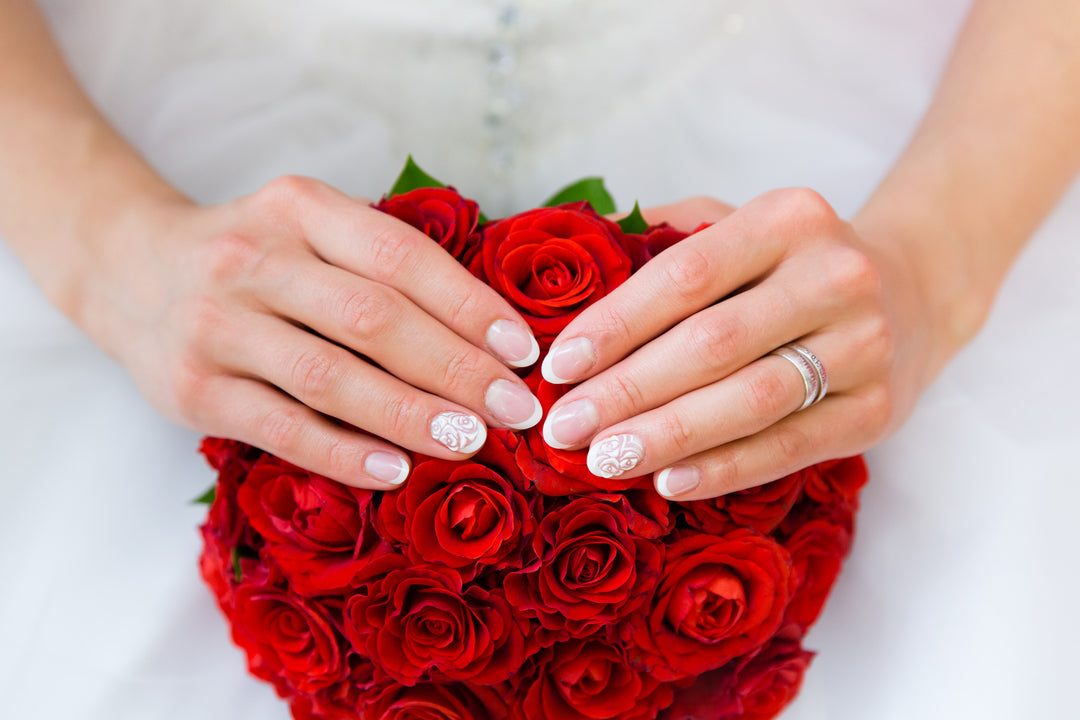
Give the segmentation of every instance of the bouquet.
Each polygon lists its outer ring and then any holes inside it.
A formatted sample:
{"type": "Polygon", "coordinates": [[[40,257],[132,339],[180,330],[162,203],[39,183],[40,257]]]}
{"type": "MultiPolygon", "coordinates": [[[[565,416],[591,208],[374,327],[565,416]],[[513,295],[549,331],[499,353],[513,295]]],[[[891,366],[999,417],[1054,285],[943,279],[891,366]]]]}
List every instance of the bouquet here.
{"type": "MultiPolygon", "coordinates": [[[[611,480],[593,476],[586,467],[586,451],[558,450],[545,444],[539,427],[525,431],[490,430],[485,446],[471,459],[454,462],[412,454],[413,473],[401,489],[380,493],[343,486],[240,442],[206,437],[200,449],[220,476],[204,500],[210,503],[200,567],[254,676],[273,684],[298,720],[763,720],[774,717],[794,697],[813,654],[802,647],[803,634],[819,615],[850,546],[858,495],[868,475],[859,457],[820,463],[763,486],[708,500],[675,503],[655,493],[649,477],[611,480]]],[[[596,178],[573,184],[539,208],[500,220],[486,220],[475,203],[426,175],[410,161],[396,185],[375,207],[421,230],[511,302],[531,325],[543,351],[576,314],[605,295],[656,255],[688,235],[666,225],[649,226],[637,209],[618,223],[606,218],[615,206],[596,178]]],[[[567,389],[543,381],[538,364],[521,372],[546,412],[567,389]]]]}

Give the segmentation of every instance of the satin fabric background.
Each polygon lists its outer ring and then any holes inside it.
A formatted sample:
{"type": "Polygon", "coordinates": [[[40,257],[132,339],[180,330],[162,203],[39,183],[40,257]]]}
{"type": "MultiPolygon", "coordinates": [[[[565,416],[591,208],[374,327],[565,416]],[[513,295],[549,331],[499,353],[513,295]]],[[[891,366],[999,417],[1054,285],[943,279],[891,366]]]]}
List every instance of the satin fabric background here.
{"type": "MultiPolygon", "coordinates": [[[[80,79],[108,115],[169,179],[201,202],[226,201],[284,173],[312,174],[360,196],[376,197],[389,187],[406,153],[480,202],[491,217],[532,206],[569,179],[602,174],[623,207],[707,193],[737,204],[773,187],[808,185],[823,193],[844,216],[856,211],[902,148],[928,102],[968,3],[957,0],[886,0],[613,2],[440,0],[369,2],[50,0],[44,7],[80,79]]],[[[1020,258],[985,329],[929,390],[904,430],[868,455],[872,472],[853,556],[807,646],[819,650],[800,697],[783,720],[945,719],[1073,716],[1080,624],[1076,617],[1079,483],[1080,331],[1080,190],[1074,188],[1020,258]]],[[[214,479],[195,451],[199,437],[156,416],[120,369],[50,307],[6,248],[0,247],[0,685],[6,718],[166,719],[288,718],[271,689],[249,678],[196,568],[202,510],[187,504],[214,479]]]]}

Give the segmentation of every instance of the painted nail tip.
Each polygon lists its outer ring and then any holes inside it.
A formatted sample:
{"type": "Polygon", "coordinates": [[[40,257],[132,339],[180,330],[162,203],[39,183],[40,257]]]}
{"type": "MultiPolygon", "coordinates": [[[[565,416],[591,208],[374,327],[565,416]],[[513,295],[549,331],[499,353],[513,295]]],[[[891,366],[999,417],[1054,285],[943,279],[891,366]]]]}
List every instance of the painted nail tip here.
{"type": "Polygon", "coordinates": [[[529,354],[525,359],[517,361],[507,361],[507,364],[515,368],[523,368],[533,365],[539,357],[540,353],[539,343],[532,337],[532,347],[529,354]]]}
{"type": "Polygon", "coordinates": [[[671,472],[671,468],[665,468],[656,476],[656,487],[659,494],[669,498],[673,495],[670,490],[668,483],[668,478],[671,472]]]}
{"type": "Polygon", "coordinates": [[[535,406],[533,413],[527,420],[520,423],[513,424],[507,423],[507,427],[514,430],[523,430],[531,428],[540,422],[543,415],[543,410],[538,400],[534,399],[535,406]]]}
{"type": "Polygon", "coordinates": [[[573,446],[556,441],[551,434],[549,422],[545,422],[542,431],[543,438],[546,444],[553,448],[563,450],[569,449],[573,446]]]}
{"type": "Polygon", "coordinates": [[[556,375],[551,366],[551,354],[549,353],[545,358],[541,366],[541,373],[544,380],[551,384],[557,384],[559,385],[571,382],[556,375]]]}
{"type": "Polygon", "coordinates": [[[401,469],[397,477],[389,481],[389,485],[398,486],[404,483],[410,472],[410,467],[406,462],[401,469]]]}

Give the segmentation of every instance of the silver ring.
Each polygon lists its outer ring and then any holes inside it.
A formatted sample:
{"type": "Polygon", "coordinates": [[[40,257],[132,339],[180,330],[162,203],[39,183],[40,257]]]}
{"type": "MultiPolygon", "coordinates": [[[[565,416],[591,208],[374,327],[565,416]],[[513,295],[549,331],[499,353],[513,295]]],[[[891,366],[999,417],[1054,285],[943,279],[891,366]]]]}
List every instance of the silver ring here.
{"type": "Polygon", "coordinates": [[[803,345],[792,343],[787,346],[793,349],[812,363],[817,373],[819,381],[819,388],[817,396],[812,403],[820,402],[825,396],[828,390],[828,377],[825,369],[821,361],[816,355],[803,345]]]}
{"type": "Polygon", "coordinates": [[[822,400],[828,391],[828,377],[825,369],[819,358],[812,352],[804,346],[794,343],[790,343],[775,350],[769,354],[777,355],[786,359],[798,369],[804,381],[805,395],[804,400],[798,410],[802,410],[822,400]]]}

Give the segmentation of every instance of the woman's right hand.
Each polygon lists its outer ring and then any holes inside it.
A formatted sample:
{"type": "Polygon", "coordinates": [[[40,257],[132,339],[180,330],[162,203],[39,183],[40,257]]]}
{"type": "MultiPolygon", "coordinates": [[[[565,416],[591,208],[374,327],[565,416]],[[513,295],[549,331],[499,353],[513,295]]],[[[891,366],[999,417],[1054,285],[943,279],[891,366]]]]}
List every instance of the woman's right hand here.
{"type": "Polygon", "coordinates": [[[148,399],[167,416],[200,432],[241,440],[316,472],[357,487],[385,490],[404,481],[409,471],[407,456],[394,446],[445,459],[467,458],[482,446],[487,426],[523,429],[540,421],[540,404],[510,368],[532,365],[540,351],[527,325],[509,305],[421,232],[319,181],[283,176],[252,195],[219,206],[203,207],[182,201],[163,203],[130,217],[99,253],[86,259],[76,321],[129,370],[148,399]]]}

